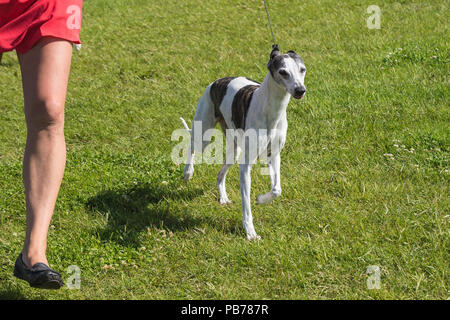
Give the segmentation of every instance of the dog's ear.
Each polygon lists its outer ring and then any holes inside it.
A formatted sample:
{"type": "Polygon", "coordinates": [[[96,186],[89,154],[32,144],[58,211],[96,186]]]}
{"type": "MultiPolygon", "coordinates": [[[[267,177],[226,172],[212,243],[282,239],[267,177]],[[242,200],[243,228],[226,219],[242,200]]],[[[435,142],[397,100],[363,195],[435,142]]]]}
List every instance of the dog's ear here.
{"type": "Polygon", "coordinates": [[[276,56],[280,55],[280,51],[278,45],[276,44],[275,43],[272,47],[272,51],[270,55],[270,59],[268,63],[267,67],[271,72],[273,76],[272,64],[273,60],[276,56]]]}
{"type": "Polygon", "coordinates": [[[272,47],[272,51],[270,55],[270,60],[271,60],[275,57],[279,55],[280,55],[280,50],[278,45],[276,44],[275,43],[272,47]]]}
{"type": "Polygon", "coordinates": [[[298,63],[300,63],[304,64],[304,62],[300,55],[299,55],[294,51],[291,50],[287,52],[288,55],[298,63]]]}

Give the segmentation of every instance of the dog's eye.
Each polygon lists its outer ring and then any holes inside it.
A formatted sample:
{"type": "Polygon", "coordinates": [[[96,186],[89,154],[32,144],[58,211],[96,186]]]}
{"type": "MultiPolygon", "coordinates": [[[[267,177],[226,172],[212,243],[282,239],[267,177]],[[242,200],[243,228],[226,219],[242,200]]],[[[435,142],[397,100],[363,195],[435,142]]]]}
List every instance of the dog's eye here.
{"type": "Polygon", "coordinates": [[[279,73],[282,77],[287,78],[289,77],[289,73],[285,70],[280,70],[279,73]]]}
{"type": "Polygon", "coordinates": [[[301,69],[300,67],[300,72],[303,73],[307,72],[306,71],[306,70],[303,66],[301,69]]]}

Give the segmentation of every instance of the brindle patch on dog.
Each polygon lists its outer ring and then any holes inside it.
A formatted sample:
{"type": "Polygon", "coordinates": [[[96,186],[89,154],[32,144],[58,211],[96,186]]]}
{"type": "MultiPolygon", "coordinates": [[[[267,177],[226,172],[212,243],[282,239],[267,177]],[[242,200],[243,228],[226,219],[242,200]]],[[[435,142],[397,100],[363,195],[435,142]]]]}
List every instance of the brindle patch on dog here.
{"type": "Polygon", "coordinates": [[[220,106],[224,97],[225,97],[229,83],[237,77],[225,77],[227,78],[222,78],[215,81],[212,85],[210,89],[210,96],[212,101],[214,105],[215,115],[217,121],[221,121],[219,120],[224,118],[220,110],[220,106]]]}
{"type": "Polygon", "coordinates": [[[259,85],[248,85],[241,88],[236,94],[233,100],[232,107],[232,120],[234,124],[236,129],[241,129],[245,130],[245,124],[248,111],[250,104],[254,91],[260,87],[259,85]]]}

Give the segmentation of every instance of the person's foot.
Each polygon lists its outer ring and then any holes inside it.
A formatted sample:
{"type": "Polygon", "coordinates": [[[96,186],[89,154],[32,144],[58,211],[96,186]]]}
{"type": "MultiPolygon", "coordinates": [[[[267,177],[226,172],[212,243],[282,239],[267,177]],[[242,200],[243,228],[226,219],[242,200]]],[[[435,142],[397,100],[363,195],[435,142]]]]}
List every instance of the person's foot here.
{"type": "Polygon", "coordinates": [[[57,289],[61,288],[64,284],[61,275],[57,272],[49,268],[47,264],[41,263],[36,263],[30,268],[25,264],[22,258],[22,252],[17,259],[15,263],[14,274],[17,278],[27,281],[31,287],[45,289],[57,289]]]}

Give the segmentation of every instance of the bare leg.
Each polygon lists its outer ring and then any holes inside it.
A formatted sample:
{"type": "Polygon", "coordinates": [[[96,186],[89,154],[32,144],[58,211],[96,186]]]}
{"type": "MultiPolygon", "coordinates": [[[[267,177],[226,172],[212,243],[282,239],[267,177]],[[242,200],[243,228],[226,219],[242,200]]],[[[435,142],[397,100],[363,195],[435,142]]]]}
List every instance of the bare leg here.
{"type": "Polygon", "coordinates": [[[18,54],[22,75],[22,80],[24,96],[24,106],[27,129],[27,140],[23,163],[23,180],[25,189],[27,221],[26,234],[23,250],[23,260],[29,267],[40,261],[48,265],[46,257],[47,235],[55,204],[65,169],[66,153],[64,134],[64,109],[72,52],[72,46],[70,42],[52,38],[43,38],[34,48],[24,54],[18,54]]]}

